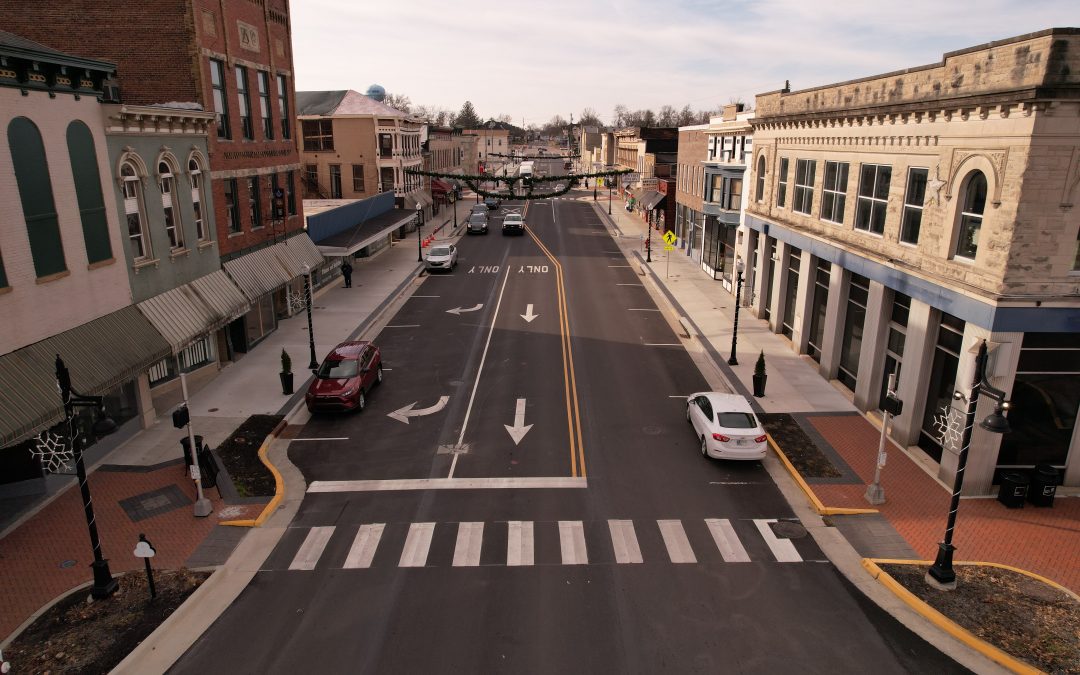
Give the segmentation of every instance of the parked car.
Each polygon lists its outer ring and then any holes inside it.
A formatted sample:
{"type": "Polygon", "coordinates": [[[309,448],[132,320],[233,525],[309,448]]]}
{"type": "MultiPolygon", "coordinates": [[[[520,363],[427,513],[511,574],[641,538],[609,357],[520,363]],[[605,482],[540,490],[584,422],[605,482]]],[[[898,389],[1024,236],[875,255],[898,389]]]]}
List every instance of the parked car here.
{"type": "MultiPolygon", "coordinates": [[[[467,222],[467,233],[470,234],[476,233],[483,234],[488,234],[489,219],[486,213],[474,212],[476,213],[471,214],[467,222]]],[[[486,209],[482,204],[480,206],[486,209]]]]}
{"type": "Polygon", "coordinates": [[[493,197],[487,197],[484,199],[484,203],[489,210],[494,210],[498,209],[501,205],[501,200],[497,198],[493,197]]]}
{"type": "Polygon", "coordinates": [[[702,455],[706,457],[737,460],[759,460],[765,457],[767,449],[767,436],[757,420],[747,399],[739,395],[714,392],[698,392],[687,398],[687,419],[691,424],[699,441],[702,455]]]}
{"type": "Polygon", "coordinates": [[[425,266],[428,271],[452,271],[457,263],[457,248],[452,244],[445,245],[436,245],[431,247],[425,257],[425,266]]]}
{"type": "Polygon", "coordinates": [[[488,214],[489,210],[485,203],[478,203],[471,206],[470,214],[478,213],[482,213],[486,216],[488,214]]]}
{"type": "Polygon", "coordinates": [[[328,354],[315,372],[315,377],[304,396],[309,412],[364,410],[367,404],[366,393],[383,380],[380,349],[370,342],[352,341],[341,343],[328,354]]]}
{"type": "Polygon", "coordinates": [[[502,227],[502,231],[503,235],[513,234],[520,235],[524,234],[525,223],[521,214],[515,213],[510,213],[503,218],[502,227]]]}

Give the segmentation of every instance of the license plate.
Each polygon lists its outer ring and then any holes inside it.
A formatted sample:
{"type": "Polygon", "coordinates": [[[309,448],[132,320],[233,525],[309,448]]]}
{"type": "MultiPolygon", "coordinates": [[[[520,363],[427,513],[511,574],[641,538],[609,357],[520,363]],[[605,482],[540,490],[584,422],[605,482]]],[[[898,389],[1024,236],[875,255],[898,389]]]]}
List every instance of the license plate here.
{"type": "Polygon", "coordinates": [[[742,439],[738,440],[737,441],[737,445],[740,446],[745,446],[750,444],[750,441],[746,440],[740,440],[742,439]]]}

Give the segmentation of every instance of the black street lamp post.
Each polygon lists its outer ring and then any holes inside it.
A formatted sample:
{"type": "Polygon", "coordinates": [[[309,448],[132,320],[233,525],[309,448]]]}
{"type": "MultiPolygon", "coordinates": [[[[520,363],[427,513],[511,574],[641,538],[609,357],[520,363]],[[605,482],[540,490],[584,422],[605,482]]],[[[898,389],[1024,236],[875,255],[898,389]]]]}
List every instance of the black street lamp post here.
{"type": "Polygon", "coordinates": [[[736,349],[739,313],[741,298],[741,292],[743,281],[744,264],[742,258],[736,258],[736,287],[735,308],[731,346],[731,353],[727,363],[730,365],[738,365],[736,349]]]}
{"type": "Polygon", "coordinates": [[[114,432],[117,424],[105,414],[102,396],[83,396],[72,390],[71,386],[70,375],[62,359],[57,353],[55,363],[57,381],[64,407],[65,425],[74,455],[77,477],[79,483],[94,559],[91,564],[94,580],[91,590],[91,596],[95,599],[107,598],[117,590],[118,582],[112,577],[107,559],[103,558],[85,467],[81,433],[77,426],[78,415],[75,408],[89,407],[99,411],[99,418],[93,423],[92,432],[99,437],[114,432]]]}
{"type": "Polygon", "coordinates": [[[312,309],[312,296],[311,269],[309,265],[305,264],[303,268],[304,274],[306,309],[309,337],[309,370],[317,370],[319,365],[317,360],[313,332],[312,309]]]}
{"type": "Polygon", "coordinates": [[[648,212],[645,220],[647,228],[646,255],[646,262],[651,262],[651,237],[652,225],[650,215],[648,212]]]}
{"type": "Polygon", "coordinates": [[[967,404],[961,441],[961,446],[944,539],[939,545],[939,549],[934,563],[929,569],[925,578],[930,585],[943,590],[951,590],[956,588],[956,577],[952,566],[954,547],[952,543],[956,519],[972,435],[978,400],[983,393],[995,401],[994,412],[980,423],[981,427],[993,433],[1006,433],[1010,431],[1009,423],[1003,414],[1008,408],[1005,393],[991,385],[986,376],[988,354],[985,339],[980,343],[975,362],[975,371],[970,396],[966,397],[958,390],[953,397],[966,400],[967,404]]]}
{"type": "Polygon", "coordinates": [[[418,262],[423,262],[422,249],[421,230],[422,206],[419,202],[416,205],[417,228],[418,242],[418,262]]]}
{"type": "Polygon", "coordinates": [[[611,178],[610,174],[607,178],[607,184],[609,191],[608,216],[612,215],[612,210],[611,206],[612,202],[612,189],[611,178]]]}

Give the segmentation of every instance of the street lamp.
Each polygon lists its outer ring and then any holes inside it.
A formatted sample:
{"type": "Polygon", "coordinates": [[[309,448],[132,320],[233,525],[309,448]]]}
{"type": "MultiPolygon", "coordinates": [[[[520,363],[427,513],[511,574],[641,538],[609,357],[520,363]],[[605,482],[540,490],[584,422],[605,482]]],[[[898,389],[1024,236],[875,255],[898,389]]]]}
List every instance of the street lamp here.
{"type": "Polygon", "coordinates": [[[609,189],[609,194],[608,215],[610,216],[612,213],[611,205],[612,201],[612,187],[611,178],[610,174],[607,178],[607,185],[609,189]]]}
{"type": "Polygon", "coordinates": [[[116,423],[105,413],[103,397],[97,396],[83,396],[72,390],[71,386],[70,375],[61,357],[57,353],[55,363],[58,386],[64,406],[65,422],[69,441],[74,453],[76,468],[94,559],[91,564],[94,580],[91,590],[91,596],[95,599],[102,599],[108,597],[118,589],[118,581],[112,577],[107,559],[103,559],[85,467],[82,446],[82,436],[77,427],[78,416],[75,408],[88,407],[98,411],[98,417],[90,431],[96,436],[108,435],[116,430],[116,423]]]}
{"type": "Polygon", "coordinates": [[[738,324],[740,303],[743,280],[744,264],[741,257],[736,257],[736,285],[735,308],[731,346],[731,353],[727,363],[733,366],[738,365],[736,350],[738,324]]]}
{"type": "Polygon", "coordinates": [[[647,212],[645,221],[647,228],[646,257],[646,262],[651,262],[651,233],[652,229],[651,216],[652,212],[647,212]]]}
{"type": "Polygon", "coordinates": [[[967,404],[961,441],[961,446],[944,539],[939,545],[939,549],[934,563],[929,569],[925,578],[930,585],[942,590],[953,590],[956,586],[956,577],[952,566],[954,547],[952,543],[956,517],[968,456],[978,400],[983,393],[995,401],[994,412],[980,423],[981,427],[993,433],[1006,433],[1010,431],[1010,426],[1003,414],[1009,407],[1004,392],[992,386],[985,376],[988,359],[986,341],[982,340],[975,361],[975,371],[970,396],[966,397],[959,391],[955,392],[954,398],[965,400],[967,404]]]}
{"type": "Polygon", "coordinates": [[[418,201],[415,208],[416,210],[417,225],[418,245],[418,262],[423,262],[422,251],[421,230],[422,206],[418,201]]]}
{"type": "Polygon", "coordinates": [[[310,265],[306,264],[303,266],[304,276],[306,307],[307,319],[309,335],[309,370],[317,370],[319,365],[316,355],[314,338],[313,333],[312,310],[312,294],[311,271],[310,265]]]}

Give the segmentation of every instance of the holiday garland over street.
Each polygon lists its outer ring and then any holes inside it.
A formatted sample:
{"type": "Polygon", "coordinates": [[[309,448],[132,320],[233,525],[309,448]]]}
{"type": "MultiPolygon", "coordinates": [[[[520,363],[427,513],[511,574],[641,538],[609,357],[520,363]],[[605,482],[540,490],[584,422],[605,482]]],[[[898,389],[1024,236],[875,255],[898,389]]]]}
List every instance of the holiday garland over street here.
{"type": "Polygon", "coordinates": [[[474,192],[482,196],[510,200],[541,200],[565,195],[577,181],[590,178],[613,177],[634,172],[628,169],[607,170],[588,173],[564,174],[540,177],[528,176],[502,176],[491,174],[456,174],[415,169],[405,169],[404,174],[462,181],[468,185],[474,192]],[[560,183],[555,190],[541,193],[533,192],[538,183],[560,183]],[[509,192],[502,192],[481,188],[483,182],[494,182],[497,188],[499,183],[506,184],[509,192]],[[525,193],[515,193],[514,188],[516,183],[522,183],[525,193]]]}

